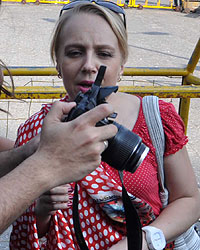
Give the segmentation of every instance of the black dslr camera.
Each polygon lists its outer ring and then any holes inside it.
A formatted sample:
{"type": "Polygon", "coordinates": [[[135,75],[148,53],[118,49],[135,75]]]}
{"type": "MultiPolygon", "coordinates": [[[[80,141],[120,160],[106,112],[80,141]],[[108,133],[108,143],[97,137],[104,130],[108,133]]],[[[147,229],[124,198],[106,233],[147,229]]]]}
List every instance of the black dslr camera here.
{"type": "MultiPolygon", "coordinates": [[[[102,161],[107,163],[114,168],[121,171],[123,170],[131,172],[135,172],[138,167],[142,162],[146,156],[149,150],[147,146],[142,143],[142,139],[137,135],[123,126],[119,124],[112,120],[117,114],[115,113],[108,118],[105,118],[96,124],[96,126],[102,126],[110,124],[114,124],[118,129],[117,134],[112,138],[108,140],[108,146],[106,150],[102,154],[102,161]]],[[[79,92],[75,99],[77,106],[71,110],[67,117],[64,121],[69,121],[74,119],[84,113],[92,109],[98,105],[106,102],[105,97],[109,96],[113,92],[117,92],[118,88],[117,86],[109,87],[100,87],[105,73],[106,68],[105,66],[101,66],[95,81],[90,90],[85,93],[79,92]]]]}

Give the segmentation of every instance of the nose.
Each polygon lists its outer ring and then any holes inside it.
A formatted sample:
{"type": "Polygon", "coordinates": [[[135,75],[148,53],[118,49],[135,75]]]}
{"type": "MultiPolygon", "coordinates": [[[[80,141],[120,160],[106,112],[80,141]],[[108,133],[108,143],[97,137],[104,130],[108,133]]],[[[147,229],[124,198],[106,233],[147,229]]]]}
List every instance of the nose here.
{"type": "Polygon", "coordinates": [[[82,72],[86,74],[93,74],[97,72],[98,70],[98,65],[97,61],[93,55],[91,54],[93,53],[89,53],[85,55],[83,62],[82,68],[82,72]]]}

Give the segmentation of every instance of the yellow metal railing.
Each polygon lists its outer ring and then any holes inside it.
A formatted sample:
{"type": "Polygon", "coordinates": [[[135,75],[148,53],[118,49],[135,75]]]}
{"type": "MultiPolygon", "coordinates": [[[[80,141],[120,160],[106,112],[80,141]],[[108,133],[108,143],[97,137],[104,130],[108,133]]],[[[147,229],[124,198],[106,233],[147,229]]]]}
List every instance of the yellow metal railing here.
{"type": "Polygon", "coordinates": [[[0,0],[3,2],[10,2],[25,3],[43,3],[48,4],[46,3],[51,4],[65,4],[69,3],[69,0],[64,1],[56,0],[0,0]]]}
{"type": "MultiPolygon", "coordinates": [[[[138,4],[136,0],[126,0],[130,3],[128,3],[128,7],[132,7],[139,8],[137,7],[148,8],[166,9],[173,9],[173,0],[169,0],[169,5],[163,5],[161,4],[161,0],[155,0],[155,3],[153,4],[148,4],[148,0],[145,0],[144,5],[138,4]]],[[[61,4],[66,4],[70,2],[70,0],[64,0],[66,1],[60,0],[1,0],[4,2],[10,2],[27,3],[38,3],[36,4],[43,3],[61,4]]],[[[124,0],[117,0],[117,4],[120,6],[124,7],[125,5],[124,0]]]]}
{"type": "MultiPolygon", "coordinates": [[[[156,2],[152,4],[152,1],[150,5],[148,2],[148,0],[145,0],[144,4],[142,6],[141,2],[139,3],[137,3],[137,0],[128,0],[130,1],[126,0],[128,1],[128,7],[141,8],[148,8],[165,9],[174,9],[175,7],[173,5],[173,0],[169,0],[169,4],[167,5],[163,5],[161,4],[161,0],[160,0],[154,1],[156,2]]],[[[124,1],[120,0],[117,0],[117,4],[122,7],[124,7],[125,6],[124,1]]]]}
{"type": "MultiPolygon", "coordinates": [[[[195,69],[200,57],[200,39],[199,39],[191,57],[186,68],[143,68],[125,68],[123,75],[126,76],[182,76],[182,85],[173,87],[165,86],[120,86],[119,91],[128,93],[133,94],[137,94],[142,96],[147,95],[154,95],[158,96],[162,98],[180,98],[179,113],[183,120],[185,124],[187,130],[189,111],[190,105],[190,98],[200,98],[200,78],[193,75],[195,69]]],[[[29,87],[16,87],[15,92],[15,97],[23,99],[46,99],[59,98],[63,97],[66,93],[64,87],[45,87],[33,86],[29,87]]],[[[57,75],[57,70],[53,67],[9,67],[10,71],[13,76],[52,76],[57,75]]],[[[9,99],[9,97],[2,94],[0,98],[3,99],[9,99]]],[[[5,71],[3,71],[5,75],[9,74],[5,71]]]]}

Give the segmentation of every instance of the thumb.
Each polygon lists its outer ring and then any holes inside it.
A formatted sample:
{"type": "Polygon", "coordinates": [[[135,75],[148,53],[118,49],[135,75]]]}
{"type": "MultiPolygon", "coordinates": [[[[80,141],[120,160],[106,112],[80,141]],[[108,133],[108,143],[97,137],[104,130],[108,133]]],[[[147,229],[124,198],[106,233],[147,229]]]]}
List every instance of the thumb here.
{"type": "Polygon", "coordinates": [[[64,115],[68,114],[73,107],[77,105],[75,104],[77,103],[73,102],[68,103],[58,101],[54,102],[50,110],[45,119],[49,122],[50,121],[61,121],[63,116],[64,115]]]}

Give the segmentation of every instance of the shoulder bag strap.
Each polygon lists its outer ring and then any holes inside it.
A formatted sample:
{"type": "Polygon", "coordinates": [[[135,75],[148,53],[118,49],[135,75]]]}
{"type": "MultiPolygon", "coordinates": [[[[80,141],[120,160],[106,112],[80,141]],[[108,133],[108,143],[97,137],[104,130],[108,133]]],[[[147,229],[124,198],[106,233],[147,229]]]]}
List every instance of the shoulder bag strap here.
{"type": "Polygon", "coordinates": [[[165,148],[165,139],[163,127],[161,118],[160,113],[159,106],[158,97],[154,96],[146,96],[143,98],[142,105],[143,111],[145,118],[146,123],[148,128],[152,143],[155,148],[156,152],[156,158],[158,166],[158,176],[160,187],[160,197],[164,207],[167,205],[168,201],[168,192],[166,188],[165,189],[165,184],[164,167],[163,160],[165,148]]]}

